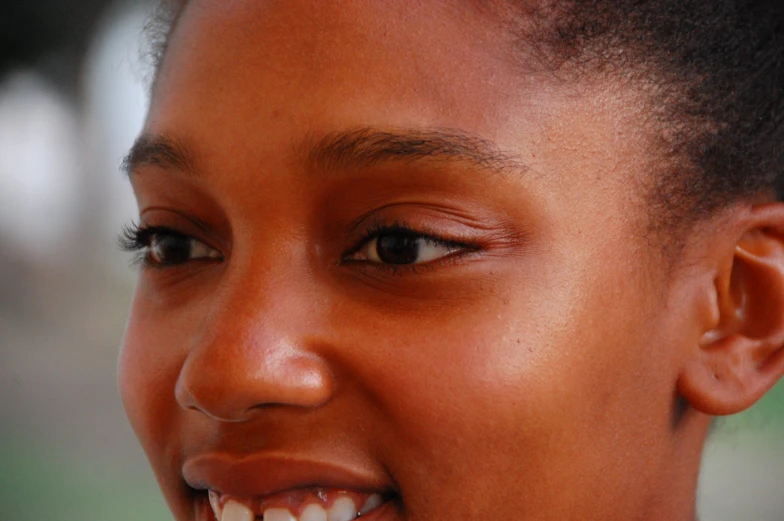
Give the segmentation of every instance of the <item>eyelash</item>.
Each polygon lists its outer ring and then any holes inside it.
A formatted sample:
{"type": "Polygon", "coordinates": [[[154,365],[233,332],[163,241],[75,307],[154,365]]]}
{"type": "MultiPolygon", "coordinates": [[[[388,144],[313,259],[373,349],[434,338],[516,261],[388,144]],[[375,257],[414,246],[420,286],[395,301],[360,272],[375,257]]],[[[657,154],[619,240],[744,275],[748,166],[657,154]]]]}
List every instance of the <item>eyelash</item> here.
{"type": "Polygon", "coordinates": [[[161,226],[147,226],[136,222],[132,222],[124,226],[118,238],[118,243],[120,250],[135,254],[131,262],[132,267],[154,268],[159,269],[175,266],[174,264],[161,264],[150,262],[149,255],[149,249],[155,236],[174,236],[184,238],[189,238],[189,236],[169,227],[161,226]]]}
{"type": "MultiPolygon", "coordinates": [[[[421,228],[413,227],[402,221],[396,221],[391,224],[386,224],[376,221],[366,228],[356,245],[347,251],[341,258],[341,264],[349,264],[371,266],[375,269],[382,269],[394,274],[409,273],[414,273],[423,269],[432,268],[461,256],[478,250],[478,246],[446,238],[421,228]],[[419,264],[389,264],[368,262],[349,258],[364,248],[373,240],[379,237],[395,233],[400,233],[420,237],[436,245],[455,248],[456,252],[431,262],[427,262],[419,264]]],[[[157,236],[171,236],[185,238],[191,237],[172,228],[161,226],[147,226],[136,222],[132,222],[124,226],[118,238],[118,244],[121,250],[127,252],[135,254],[130,265],[159,269],[177,266],[179,264],[154,263],[149,260],[149,251],[153,238],[157,236]]]]}

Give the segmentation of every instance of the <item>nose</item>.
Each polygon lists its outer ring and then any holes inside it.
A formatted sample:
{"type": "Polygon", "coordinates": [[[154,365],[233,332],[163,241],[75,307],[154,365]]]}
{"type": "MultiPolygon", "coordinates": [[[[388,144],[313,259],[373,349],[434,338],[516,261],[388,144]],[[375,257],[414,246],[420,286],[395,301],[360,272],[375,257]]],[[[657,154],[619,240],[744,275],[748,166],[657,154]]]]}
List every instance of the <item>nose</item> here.
{"type": "Polygon", "coordinates": [[[310,322],[305,305],[296,306],[296,311],[285,305],[269,306],[269,302],[274,300],[270,294],[261,299],[249,297],[249,292],[240,290],[232,296],[214,299],[209,317],[203,324],[181,368],[175,389],[176,399],[181,407],[198,411],[216,420],[228,422],[239,422],[251,419],[257,411],[276,406],[284,406],[310,409],[320,407],[329,400],[333,392],[333,380],[328,363],[312,349],[319,341],[305,325],[310,322]]]}

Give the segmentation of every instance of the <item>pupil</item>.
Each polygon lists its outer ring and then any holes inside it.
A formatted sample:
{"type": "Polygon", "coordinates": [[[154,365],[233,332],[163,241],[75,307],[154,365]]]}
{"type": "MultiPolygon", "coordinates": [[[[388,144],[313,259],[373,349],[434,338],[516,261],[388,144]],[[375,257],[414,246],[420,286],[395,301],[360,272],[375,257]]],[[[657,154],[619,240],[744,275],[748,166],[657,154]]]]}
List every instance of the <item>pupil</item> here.
{"type": "Polygon", "coordinates": [[[385,263],[392,264],[410,264],[415,263],[419,255],[419,237],[415,235],[400,233],[393,233],[386,235],[380,236],[377,240],[376,248],[379,259],[385,263]]]}
{"type": "Polygon", "coordinates": [[[169,264],[175,264],[189,261],[191,256],[191,242],[188,238],[176,236],[164,236],[155,240],[152,250],[154,256],[159,262],[169,264]]]}

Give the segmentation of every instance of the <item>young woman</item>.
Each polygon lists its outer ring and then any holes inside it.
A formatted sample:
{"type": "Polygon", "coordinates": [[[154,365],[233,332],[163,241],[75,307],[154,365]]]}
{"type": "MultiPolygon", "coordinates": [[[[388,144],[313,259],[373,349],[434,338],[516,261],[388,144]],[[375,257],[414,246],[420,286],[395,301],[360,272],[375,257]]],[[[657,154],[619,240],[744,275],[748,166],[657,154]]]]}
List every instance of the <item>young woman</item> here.
{"type": "Polygon", "coordinates": [[[784,374],[784,204],[778,203],[784,163],[784,15],[774,1],[641,0],[539,1],[192,0],[170,8],[146,126],[125,162],[141,213],[123,241],[140,255],[140,276],[119,365],[124,405],[177,520],[197,521],[451,520],[464,519],[693,521],[701,453],[713,416],[737,413],[754,404],[784,374]]]}

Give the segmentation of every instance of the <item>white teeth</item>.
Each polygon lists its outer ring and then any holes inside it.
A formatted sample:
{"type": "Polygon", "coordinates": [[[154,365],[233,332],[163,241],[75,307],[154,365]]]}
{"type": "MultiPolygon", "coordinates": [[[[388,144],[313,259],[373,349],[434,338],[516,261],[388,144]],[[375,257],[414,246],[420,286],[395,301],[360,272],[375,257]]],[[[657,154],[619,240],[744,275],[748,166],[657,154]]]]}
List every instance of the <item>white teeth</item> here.
{"type": "Polygon", "coordinates": [[[376,508],[380,506],[383,502],[382,497],[378,494],[372,494],[366,501],[359,513],[363,515],[376,508]]]}
{"type": "Polygon", "coordinates": [[[213,490],[209,490],[208,493],[209,502],[213,511],[216,520],[220,521],[222,517],[222,509],[219,503],[219,494],[213,490]]]}
{"type": "Polygon", "coordinates": [[[299,517],[299,521],[327,521],[327,513],[320,505],[316,504],[310,504],[303,510],[299,517]]]}
{"type": "Polygon", "coordinates": [[[288,509],[282,508],[270,508],[265,510],[263,516],[263,521],[297,521],[295,517],[290,513],[288,509]]]}
{"type": "Polygon", "coordinates": [[[357,508],[353,500],[347,496],[342,496],[335,500],[333,504],[329,509],[327,513],[327,521],[351,521],[356,518],[358,513],[357,508]]]}
{"type": "MultiPolygon", "coordinates": [[[[316,503],[311,503],[304,508],[298,519],[287,508],[269,508],[265,510],[262,517],[263,521],[352,521],[378,507],[384,502],[380,494],[373,494],[367,498],[360,512],[352,498],[346,495],[342,495],[335,500],[330,508],[326,510],[320,505],[316,503]]],[[[209,491],[208,496],[210,505],[217,521],[256,521],[256,515],[245,505],[229,498],[221,508],[220,501],[220,493],[209,491]]]]}
{"type": "Polygon", "coordinates": [[[224,506],[220,521],[254,521],[255,515],[251,510],[244,505],[232,500],[228,500],[224,506]]]}

